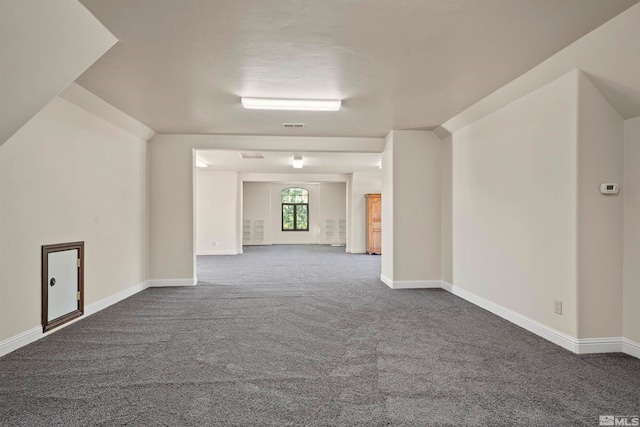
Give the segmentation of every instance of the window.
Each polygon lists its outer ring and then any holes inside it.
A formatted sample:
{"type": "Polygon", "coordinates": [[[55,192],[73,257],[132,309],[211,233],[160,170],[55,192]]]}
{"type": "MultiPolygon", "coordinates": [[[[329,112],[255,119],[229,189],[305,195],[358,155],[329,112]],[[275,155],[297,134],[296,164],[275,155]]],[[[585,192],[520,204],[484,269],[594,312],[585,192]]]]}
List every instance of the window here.
{"type": "Polygon", "coordinates": [[[282,205],[282,231],[309,231],[308,215],[309,191],[302,188],[288,188],[281,191],[282,205]]]}

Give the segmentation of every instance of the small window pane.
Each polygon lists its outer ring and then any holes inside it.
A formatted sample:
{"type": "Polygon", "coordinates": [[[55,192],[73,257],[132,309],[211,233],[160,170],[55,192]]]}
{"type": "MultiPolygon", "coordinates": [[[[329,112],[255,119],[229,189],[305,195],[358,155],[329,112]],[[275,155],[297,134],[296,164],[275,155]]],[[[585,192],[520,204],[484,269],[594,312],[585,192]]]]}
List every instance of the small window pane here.
{"type": "Polygon", "coordinates": [[[296,205],[296,230],[308,230],[308,205],[296,205]]]}
{"type": "Polygon", "coordinates": [[[282,207],[282,230],[294,230],[294,211],[295,205],[291,205],[283,204],[282,207]]]}
{"type": "Polygon", "coordinates": [[[308,191],[302,188],[292,187],[294,188],[289,188],[282,190],[281,195],[282,203],[308,203],[309,196],[308,191]]]}

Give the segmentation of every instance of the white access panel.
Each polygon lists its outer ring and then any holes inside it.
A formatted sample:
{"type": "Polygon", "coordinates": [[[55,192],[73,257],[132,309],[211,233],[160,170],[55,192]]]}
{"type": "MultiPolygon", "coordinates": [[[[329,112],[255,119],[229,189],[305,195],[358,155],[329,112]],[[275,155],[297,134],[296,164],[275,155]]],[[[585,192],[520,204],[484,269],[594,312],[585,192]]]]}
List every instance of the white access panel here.
{"type": "Polygon", "coordinates": [[[78,287],[78,249],[48,253],[48,307],[47,316],[49,322],[71,312],[78,310],[78,301],[77,297],[78,287]]]}

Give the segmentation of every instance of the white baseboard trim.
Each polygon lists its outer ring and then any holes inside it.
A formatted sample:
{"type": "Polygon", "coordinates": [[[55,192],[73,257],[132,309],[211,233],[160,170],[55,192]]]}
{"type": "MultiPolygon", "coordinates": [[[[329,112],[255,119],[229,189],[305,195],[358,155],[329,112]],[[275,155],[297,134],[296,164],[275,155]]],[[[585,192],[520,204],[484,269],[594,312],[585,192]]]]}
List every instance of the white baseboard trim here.
{"type": "Polygon", "coordinates": [[[640,343],[634,341],[627,338],[623,338],[623,349],[622,351],[626,354],[640,359],[640,343]]]}
{"type": "Polygon", "coordinates": [[[472,293],[455,286],[447,283],[443,288],[455,295],[460,297],[474,304],[515,324],[564,348],[573,352],[577,352],[576,339],[568,335],[540,323],[534,320],[501,306],[487,300],[472,293]]]}
{"type": "Polygon", "coordinates": [[[233,251],[201,251],[196,254],[196,256],[201,256],[220,255],[236,255],[243,252],[233,251]]]}
{"type": "Polygon", "coordinates": [[[423,280],[401,281],[394,281],[386,276],[381,274],[381,281],[392,289],[426,289],[441,288],[441,280],[423,280]]]}
{"type": "Polygon", "coordinates": [[[319,241],[309,242],[301,241],[303,242],[289,241],[273,241],[272,240],[271,245],[319,245],[320,243],[319,241]]]}
{"type": "Polygon", "coordinates": [[[197,283],[197,278],[193,278],[191,279],[160,279],[148,280],[149,284],[148,287],[176,287],[195,286],[197,283]]]}
{"type": "Polygon", "coordinates": [[[12,352],[41,338],[45,335],[42,330],[42,326],[37,326],[19,334],[0,342],[0,357],[12,352]]]}
{"type": "Polygon", "coordinates": [[[366,253],[366,249],[351,249],[347,251],[348,253],[357,254],[364,254],[366,253]]]}
{"type": "Polygon", "coordinates": [[[442,281],[441,286],[443,289],[511,322],[539,336],[576,354],[587,354],[621,352],[635,357],[640,358],[640,344],[623,337],[612,337],[577,339],[547,326],[527,317],[508,309],[446,282],[442,281]]]}
{"type": "Polygon", "coordinates": [[[580,354],[595,354],[600,353],[623,352],[623,337],[607,337],[603,338],[575,339],[575,353],[580,354]]]}
{"type": "Polygon", "coordinates": [[[149,287],[149,282],[145,281],[118,292],[89,305],[85,306],[84,316],[88,316],[98,312],[137,293],[149,287]]]}
{"type": "Polygon", "coordinates": [[[442,289],[443,289],[451,293],[453,293],[453,285],[452,285],[445,281],[441,281],[441,285],[442,289]]]}
{"type": "Polygon", "coordinates": [[[145,289],[149,286],[149,282],[145,281],[125,289],[91,304],[85,306],[83,315],[67,323],[66,323],[51,331],[43,333],[42,326],[37,326],[0,342],[0,357],[12,352],[20,348],[36,341],[50,334],[57,332],[63,328],[83,319],[129,297],[145,289]]]}

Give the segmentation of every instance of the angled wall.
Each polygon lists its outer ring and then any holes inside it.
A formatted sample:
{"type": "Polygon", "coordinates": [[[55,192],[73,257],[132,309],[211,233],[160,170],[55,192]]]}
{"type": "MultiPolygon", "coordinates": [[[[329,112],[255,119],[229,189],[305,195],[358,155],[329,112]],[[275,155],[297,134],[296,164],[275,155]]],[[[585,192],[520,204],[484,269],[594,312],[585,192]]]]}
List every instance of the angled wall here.
{"type": "Polygon", "coordinates": [[[576,133],[578,73],[572,72],[463,128],[452,135],[452,205],[453,285],[500,306],[571,336],[577,336],[577,199],[577,137],[576,133]],[[554,314],[554,300],[563,302],[563,315],[554,314]]]}
{"type": "Polygon", "coordinates": [[[0,269],[3,275],[0,286],[0,356],[3,351],[2,341],[27,332],[38,339],[41,335],[41,266],[40,251],[42,245],[79,241],[85,241],[85,308],[106,301],[133,288],[141,290],[147,278],[147,263],[146,142],[61,98],[55,98],[0,148],[0,269]]]}
{"type": "MultiPolygon", "coordinates": [[[[452,229],[453,279],[455,287],[497,306],[511,317],[526,319],[525,323],[565,347],[580,352],[622,350],[623,316],[623,195],[602,195],[599,186],[604,183],[623,184],[624,135],[622,118],[584,73],[575,70],[452,134],[452,229]],[[563,303],[561,313],[555,313],[555,301],[563,303]]],[[[626,263],[626,277],[633,277],[633,267],[626,263]]],[[[632,247],[633,241],[626,239],[626,247],[632,247]]],[[[628,211],[633,212],[632,203],[627,203],[628,211]]]]}

